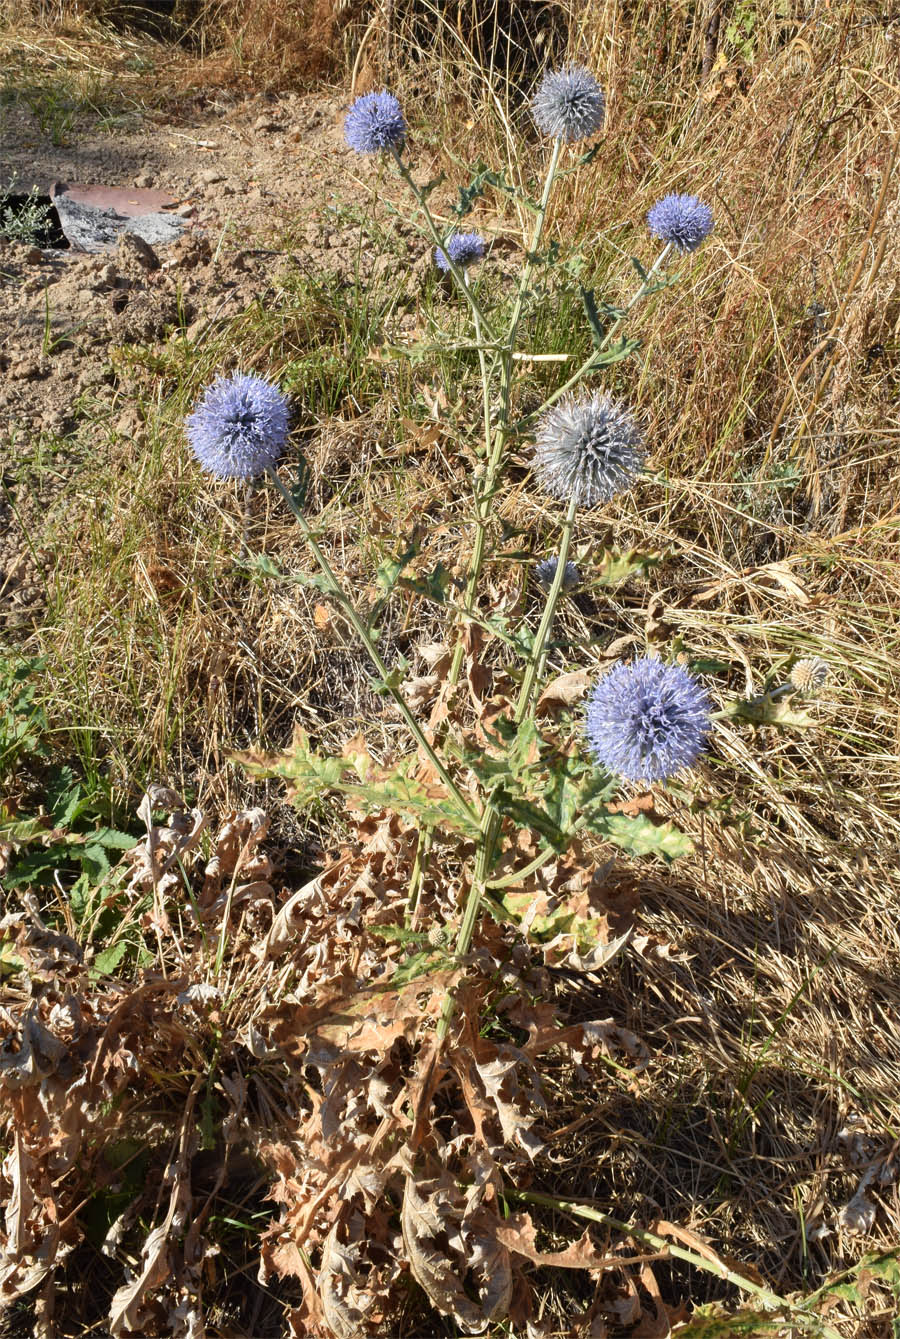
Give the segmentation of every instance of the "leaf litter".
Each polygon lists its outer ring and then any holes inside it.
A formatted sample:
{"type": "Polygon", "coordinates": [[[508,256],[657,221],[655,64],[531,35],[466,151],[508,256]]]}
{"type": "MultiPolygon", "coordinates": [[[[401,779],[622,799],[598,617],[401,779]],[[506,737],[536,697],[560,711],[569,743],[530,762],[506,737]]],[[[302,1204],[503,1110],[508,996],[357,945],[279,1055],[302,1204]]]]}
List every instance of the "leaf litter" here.
{"type": "MultiPolygon", "coordinates": [[[[105,1319],[110,1334],[205,1335],[204,1298],[218,1248],[208,1230],[209,1204],[196,1191],[192,1169],[208,1139],[204,1111],[215,1108],[221,1187],[228,1157],[242,1147],[268,1179],[272,1219],[259,1238],[259,1279],[293,1279],[303,1300],[287,1311],[288,1333],[344,1336],[389,1333],[414,1280],[429,1303],[466,1333],[479,1334],[514,1312],[524,1324],[532,1309],[529,1273],[540,1253],[504,1199],[509,1187],[527,1184],[545,1150],[544,1124],[551,1112],[540,1067],[548,1052],[565,1052],[580,1074],[607,1075],[611,1055],[636,1083],[647,1052],[638,1039],[606,1018],[566,1023],[549,997],[554,962],[590,967],[611,960],[631,932],[600,914],[597,890],[568,857],[556,859],[524,891],[549,924],[544,942],[531,947],[517,928],[483,915],[469,955],[457,962],[441,936],[410,935],[402,929],[417,838],[416,824],[394,812],[350,813],[348,844],[299,890],[281,892],[264,845],[268,820],[261,809],[225,814],[217,824],[166,788],[153,787],[138,807],[147,832],[106,880],[104,896],[143,937],[129,974],[97,976],[87,946],[46,926],[36,906],[6,918],[2,929],[32,985],[12,973],[0,1015],[0,1072],[7,1153],[0,1170],[6,1206],[0,1242],[0,1296],[5,1305],[33,1294],[52,1299],[55,1275],[84,1238],[82,1206],[105,1187],[124,1184],[110,1157],[144,1103],[168,1105],[169,1116],[153,1125],[154,1167],[106,1229],[103,1249],[122,1269],[105,1319]],[[434,1038],[443,998],[455,991],[457,1018],[443,1047],[434,1038]],[[578,925],[594,920],[592,957],[579,957],[578,925]],[[215,975],[219,940],[228,948],[215,975]]],[[[437,835],[437,858],[420,894],[425,923],[453,927],[465,894],[466,865],[455,868],[437,835]]],[[[553,1262],[598,1273],[602,1257],[587,1235],[553,1262]]]]}
{"type": "MultiPolygon", "coordinates": [[[[423,1316],[431,1306],[465,1334],[482,1334],[501,1323],[541,1334],[536,1270],[582,1271],[584,1307],[567,1321],[572,1338],[624,1327],[643,1339],[666,1335],[685,1314],[664,1304],[653,1266],[668,1255],[620,1234],[565,1231],[516,1208],[515,1195],[540,1182],[559,1129],[559,1086],[546,1080],[558,1062],[579,1085],[640,1093],[650,1053],[641,1038],[611,1017],[567,1017],[557,983],[610,969],[629,940],[641,954],[668,948],[633,933],[639,891],[625,879],[607,888],[610,865],[595,865],[582,844],[544,861],[502,898],[509,921],[483,911],[469,953],[458,960],[446,946],[452,934],[425,935],[406,928],[407,898],[419,831],[414,820],[392,811],[348,812],[347,840],[299,890],[280,889],[266,844],[267,818],[260,808],[226,814],[217,823],[164,788],[153,788],[139,806],[146,833],[109,876],[103,894],[143,936],[119,977],[92,972],[90,946],[52,929],[34,903],[2,923],[23,972],[9,975],[0,1016],[0,1076],[7,1151],[0,1170],[6,1208],[0,1240],[0,1298],[4,1305],[36,1295],[39,1317],[51,1317],[59,1272],[85,1238],[84,1205],[109,1186],[121,1193],[101,1246],[120,1274],[106,1301],[110,1336],[163,1335],[203,1339],[220,1246],[210,1226],[211,1207],[227,1179],[229,1159],[249,1158],[267,1192],[271,1220],[257,1236],[259,1285],[289,1289],[283,1331],[294,1336],[382,1336],[396,1332],[416,1284],[423,1316]],[[133,1183],[124,1177],[113,1153],[129,1138],[152,1155],[133,1183]],[[438,1044],[435,1028],[448,990],[457,1008],[447,1041],[438,1044]],[[195,1168],[215,1150],[213,1184],[201,1189],[195,1168]]],[[[466,896],[471,848],[437,832],[432,863],[419,893],[421,922],[453,931],[466,896]]],[[[503,837],[511,864],[535,859],[540,836],[508,824],[503,837]]],[[[660,1224],[682,1242],[683,1230],[660,1224]]]]}

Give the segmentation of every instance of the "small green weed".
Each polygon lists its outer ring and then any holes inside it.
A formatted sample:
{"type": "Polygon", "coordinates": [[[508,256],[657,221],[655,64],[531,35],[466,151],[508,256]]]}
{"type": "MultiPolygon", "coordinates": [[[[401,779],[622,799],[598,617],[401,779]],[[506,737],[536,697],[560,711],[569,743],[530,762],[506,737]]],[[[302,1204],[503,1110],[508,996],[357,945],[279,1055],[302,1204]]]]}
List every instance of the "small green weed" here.
{"type": "Polygon", "coordinates": [[[35,186],[29,192],[24,203],[14,207],[12,201],[14,193],[11,185],[7,190],[0,190],[0,240],[32,245],[38,241],[51,216],[51,209],[49,205],[41,203],[40,194],[35,186]]]}
{"type": "MultiPolygon", "coordinates": [[[[120,854],[134,845],[136,837],[113,826],[115,809],[108,786],[77,773],[70,764],[53,762],[52,734],[39,693],[44,660],[0,656],[0,780],[5,796],[0,802],[0,852],[4,867],[3,887],[6,895],[38,890],[52,891],[59,901],[59,924],[86,946],[94,939],[106,946],[93,963],[98,974],[114,970],[127,952],[127,944],[118,933],[108,879],[120,854]]],[[[4,951],[2,960],[8,965],[13,959],[4,951]]]]}

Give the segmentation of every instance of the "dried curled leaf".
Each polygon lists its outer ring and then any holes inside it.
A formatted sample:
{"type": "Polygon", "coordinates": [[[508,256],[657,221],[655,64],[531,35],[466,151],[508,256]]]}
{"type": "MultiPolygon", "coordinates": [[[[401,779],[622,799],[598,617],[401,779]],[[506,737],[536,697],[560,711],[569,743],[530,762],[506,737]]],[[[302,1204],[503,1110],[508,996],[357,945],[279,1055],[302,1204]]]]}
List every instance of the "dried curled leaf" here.
{"type": "Polygon", "coordinates": [[[361,1249],[364,1238],[364,1219],[360,1211],[353,1211],[339,1216],[324,1243],[319,1275],[319,1285],[324,1317],[336,1339],[358,1339],[368,1314],[377,1300],[369,1288],[367,1276],[360,1271],[361,1249]]]}
{"type": "Polygon", "coordinates": [[[512,1295],[512,1275],[508,1250],[496,1237],[498,1218],[483,1202],[481,1188],[475,1185],[465,1197],[447,1172],[436,1178],[418,1181],[413,1174],[407,1175],[401,1218],[403,1238],[412,1273],[433,1304],[451,1317],[465,1333],[482,1334],[493,1320],[506,1316],[512,1295]],[[477,1303],[469,1295],[469,1290],[477,1293],[477,1303]]]}
{"type": "Polygon", "coordinates": [[[12,1089],[40,1083],[49,1075],[55,1073],[69,1048],[42,1024],[38,1016],[36,1006],[32,1006],[23,1020],[21,1037],[17,1051],[11,1051],[5,1042],[0,1052],[0,1086],[12,1089]]]}
{"type": "Polygon", "coordinates": [[[142,1247],[140,1268],[135,1278],[118,1289],[112,1300],[109,1317],[110,1334],[115,1338],[134,1332],[146,1331],[155,1318],[150,1307],[149,1294],[166,1282],[172,1272],[169,1256],[171,1237],[181,1231],[189,1217],[192,1200],[190,1188],[190,1174],[186,1154],[189,1138],[190,1106],[185,1115],[180,1159],[173,1170],[173,1181],[166,1216],[162,1223],[150,1231],[142,1247]]]}

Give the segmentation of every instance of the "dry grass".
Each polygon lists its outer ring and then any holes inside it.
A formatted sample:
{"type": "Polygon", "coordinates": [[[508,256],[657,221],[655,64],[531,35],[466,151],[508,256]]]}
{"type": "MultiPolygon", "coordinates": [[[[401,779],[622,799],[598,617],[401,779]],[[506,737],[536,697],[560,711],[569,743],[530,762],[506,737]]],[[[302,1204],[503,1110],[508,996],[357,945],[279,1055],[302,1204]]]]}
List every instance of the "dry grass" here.
{"type": "MultiPolygon", "coordinates": [[[[634,498],[579,527],[579,560],[609,546],[664,554],[647,580],[588,591],[566,605],[556,663],[600,664],[609,643],[677,649],[708,665],[717,696],[752,696],[800,655],[823,655],[832,675],[804,730],[722,723],[694,785],[670,792],[671,815],[697,838],[697,854],[665,875],[621,859],[610,877],[609,899],[638,905],[639,946],[597,984],[561,987],[575,1016],[605,1011],[646,1039],[654,1058],[640,1090],[582,1091],[563,1066],[554,1074],[559,1129],[534,1185],[554,1195],[593,1198],[623,1218],[661,1216],[698,1230],[724,1253],[753,1264],[783,1293],[810,1287],[859,1258],[863,1246],[837,1224],[865,1166],[897,1152],[900,1006],[900,722],[900,568],[896,554],[900,298],[898,25],[868,6],[820,8],[790,19],[759,5],[750,53],[730,47],[700,82],[708,30],[698,10],[601,2],[569,16],[571,50],[599,71],[609,94],[609,124],[596,159],[562,186],[550,232],[582,244],[591,281],[609,299],[629,291],[631,253],[649,259],[641,218],[667,190],[688,190],[714,201],[718,227],[707,249],[684,265],[681,282],[640,309],[641,352],[607,378],[644,416],[654,476],[634,498]]],[[[377,565],[418,522],[427,526],[419,566],[464,564],[470,541],[466,489],[473,462],[475,373],[364,362],[365,349],[431,302],[416,279],[390,317],[348,327],[340,294],[284,283],[263,323],[253,314],[178,366],[136,370],[134,386],[149,402],[161,385],[167,410],[132,455],[110,430],[104,462],[59,546],[58,607],[36,640],[51,657],[51,703],[83,745],[106,757],[124,791],[155,772],[223,811],[252,793],[226,760],[233,748],[286,743],[297,720],[325,744],[342,741],[365,722],[381,752],[404,748],[401,725],[369,687],[364,662],[338,617],[303,587],[252,583],[234,567],[243,523],[241,498],[200,482],[178,432],[179,415],[216,364],[241,358],[303,389],[303,427],[324,543],[337,572],[364,599],[377,565]],[[433,441],[397,424],[401,414],[441,428],[433,441]],[[332,370],[306,381],[309,360],[332,370]]],[[[465,62],[461,29],[442,28],[440,78],[428,83],[430,51],[395,76],[413,112],[422,177],[432,160],[460,181],[459,160],[508,156],[511,136],[525,125],[508,68],[491,85],[465,62]]],[[[524,445],[496,508],[507,525],[527,531],[500,547],[553,552],[554,515],[526,489],[524,445]]],[[[254,498],[247,542],[290,572],[309,567],[296,531],[269,493],[254,498]]],[[[374,22],[355,70],[361,88],[422,38],[423,8],[374,22]]],[[[383,626],[386,650],[410,656],[442,630],[429,606],[399,597],[383,626]]],[[[306,840],[309,859],[339,839],[340,825],[328,807],[281,832],[283,844],[306,840]]],[[[486,600],[514,604],[523,583],[523,560],[497,556],[488,568],[486,600]]],[[[475,216],[506,257],[521,244],[521,221],[491,200],[475,216]]],[[[898,1187],[874,1188],[879,1214],[864,1247],[898,1241],[898,1187]]],[[[564,320],[547,331],[553,349],[582,353],[587,342],[564,320]]],[[[710,1280],[673,1271],[671,1295],[705,1296],[710,1280]]],[[[891,1333],[877,1298],[865,1335],[891,1333]]],[[[563,1316],[572,1296],[551,1286],[548,1304],[563,1316]]],[[[522,390],[523,410],[536,399],[536,381],[522,390]]],[[[516,169],[526,180],[540,151],[516,169]]]]}

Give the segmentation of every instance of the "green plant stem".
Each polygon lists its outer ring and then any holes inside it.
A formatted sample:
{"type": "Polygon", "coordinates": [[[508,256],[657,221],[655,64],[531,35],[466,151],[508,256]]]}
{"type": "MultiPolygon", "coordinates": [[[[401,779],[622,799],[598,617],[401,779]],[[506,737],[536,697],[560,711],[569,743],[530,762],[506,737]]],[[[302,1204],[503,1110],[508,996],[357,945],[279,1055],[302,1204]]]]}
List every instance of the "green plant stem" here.
{"type": "Polygon", "coordinates": [[[557,603],[564,584],[566,567],[578,501],[574,495],[570,500],[564,523],[555,573],[521,687],[515,715],[515,725],[520,725],[530,709],[534,688],[544,662],[545,647],[555,614],[557,603]]]}
{"type": "Polygon", "coordinates": [[[584,362],[563,385],[553,392],[528,418],[537,417],[577,384],[586,375],[594,368],[596,357],[608,346],[634,306],[647,295],[652,286],[653,278],[671,250],[672,244],[668,242],[654,262],[641,285],[626,305],[623,314],[614,321],[599,344],[584,362]]]}
{"type": "Polygon", "coordinates": [[[840,1339],[838,1332],[817,1317],[812,1316],[801,1307],[778,1295],[731,1269],[722,1261],[712,1259],[671,1242],[666,1238],[652,1232],[621,1221],[593,1207],[535,1192],[526,1192],[507,1187],[504,1191],[505,1196],[513,1201],[549,1207],[619,1231],[653,1249],[684,1261],[692,1266],[726,1281],[744,1292],[756,1297],[764,1308],[788,1313],[800,1323],[814,1323],[823,1339],[840,1339]]]}
{"type": "MultiPolygon", "coordinates": [[[[481,487],[476,492],[476,531],[463,605],[463,623],[472,617],[484,559],[491,502],[493,498],[507,440],[516,337],[542,237],[548,206],[562,151],[562,140],[557,139],[554,143],[526,259],[520,278],[506,341],[501,354],[500,413],[496,430],[492,434],[491,425],[489,374],[481,347],[483,340],[483,316],[463,275],[462,286],[470,300],[479,348],[484,408],[485,448],[488,458],[481,487]]],[[[420,835],[410,885],[408,907],[414,924],[420,889],[432,843],[432,831],[426,828],[420,835]]],[[[451,690],[459,682],[465,651],[464,642],[460,636],[455,646],[448,678],[451,690]]],[[[415,194],[435,239],[437,234],[426,204],[396,151],[395,156],[400,172],[415,194]]],[[[482,895],[479,891],[471,918],[472,927],[482,895]]],[[[463,926],[470,915],[467,903],[463,926]]],[[[442,1037],[447,1035],[442,1016],[442,1037]]],[[[469,902],[476,894],[474,884],[469,902]]]]}
{"type": "MultiPolygon", "coordinates": [[[[486,884],[489,867],[489,850],[493,845],[491,837],[498,816],[493,806],[488,805],[482,817],[481,829],[478,840],[475,867],[472,884],[464,911],[454,951],[458,959],[464,957],[470,947],[486,884]]],[[[455,999],[451,990],[446,994],[437,1028],[437,1037],[439,1044],[444,1041],[448,1033],[455,1007],[455,999]]]]}
{"type": "MultiPolygon", "coordinates": [[[[476,335],[482,390],[485,450],[489,451],[491,438],[491,422],[490,385],[481,326],[480,314],[477,307],[473,307],[472,312],[476,335]]],[[[467,272],[463,270],[463,285],[469,290],[469,280],[467,272]]]]}
{"type": "MultiPolygon", "coordinates": [[[[524,266],[520,278],[506,341],[501,356],[500,413],[481,487],[476,496],[476,533],[464,601],[464,609],[467,614],[473,609],[483,564],[491,502],[496,488],[497,477],[502,463],[507,439],[514,364],[515,341],[541,242],[548,206],[562,151],[562,139],[556,139],[554,145],[524,266]]],[[[465,647],[460,639],[455,647],[449,678],[452,687],[459,681],[465,647]]],[[[490,440],[490,406],[486,410],[486,429],[490,440]]]]}
{"type": "Polygon", "coordinates": [[[366,650],[385,687],[390,693],[411,733],[460,809],[474,823],[479,823],[479,816],[463,795],[445,768],[398,690],[391,685],[389,673],[367,629],[337,580],[329,563],[315,539],[306,518],[272,466],[267,472],[300,526],[309,547],[328,583],[328,592],[336,601],[366,650]]]}
{"type": "Polygon", "coordinates": [[[401,176],[413,194],[422,212],[430,235],[436,247],[444,251],[450,272],[480,323],[481,329],[486,336],[489,342],[494,342],[490,324],[486,319],[474,294],[466,282],[464,272],[451,257],[438,231],[424,194],[415,182],[397,147],[392,145],[390,150],[401,176]]]}
{"type": "MultiPolygon", "coordinates": [[[[556,572],[529,659],[514,718],[515,724],[520,726],[530,709],[533,692],[563,581],[577,506],[577,499],[572,497],[565,519],[556,572]]],[[[482,816],[474,874],[455,947],[455,954],[460,958],[468,952],[480,908],[487,889],[495,845],[501,826],[501,816],[494,806],[488,802],[482,816]]],[[[447,993],[438,1027],[438,1040],[443,1041],[448,1032],[454,1006],[453,996],[447,993]]]]}

